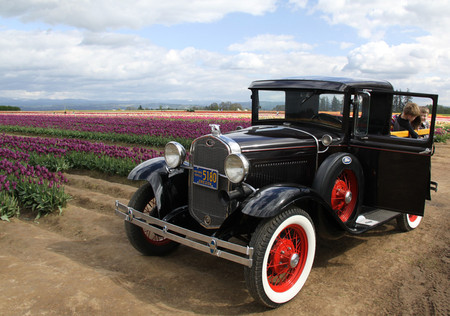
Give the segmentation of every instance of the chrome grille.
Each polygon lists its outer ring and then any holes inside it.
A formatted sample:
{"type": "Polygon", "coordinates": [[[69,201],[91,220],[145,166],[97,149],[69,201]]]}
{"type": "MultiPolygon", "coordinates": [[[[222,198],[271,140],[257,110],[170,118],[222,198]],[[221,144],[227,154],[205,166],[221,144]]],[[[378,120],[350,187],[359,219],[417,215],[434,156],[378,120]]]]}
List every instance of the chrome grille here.
{"type": "Polygon", "coordinates": [[[228,145],[217,138],[210,136],[206,136],[194,141],[191,148],[191,165],[218,170],[219,174],[218,189],[216,190],[200,186],[193,183],[193,173],[191,170],[190,179],[189,204],[190,214],[201,224],[207,228],[218,228],[230,213],[230,205],[223,203],[219,196],[221,190],[229,191],[230,183],[224,174],[224,162],[230,151],[228,145]]]}

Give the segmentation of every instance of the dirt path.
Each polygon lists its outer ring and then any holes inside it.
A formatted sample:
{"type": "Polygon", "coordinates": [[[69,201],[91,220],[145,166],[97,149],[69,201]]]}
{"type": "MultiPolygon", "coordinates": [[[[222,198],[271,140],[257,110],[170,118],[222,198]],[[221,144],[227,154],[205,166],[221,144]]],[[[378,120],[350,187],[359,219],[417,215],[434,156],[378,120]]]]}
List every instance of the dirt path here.
{"type": "Polygon", "coordinates": [[[116,198],[126,203],[137,188],[115,178],[100,179],[91,174],[71,174],[67,190],[74,198],[61,216],[54,215],[43,218],[37,223],[24,217],[8,222],[0,222],[0,315],[176,315],[195,314],[240,315],[244,314],[293,315],[449,315],[450,223],[449,219],[450,191],[450,145],[438,145],[433,160],[433,180],[439,181],[439,193],[432,193],[432,201],[427,202],[426,215],[418,229],[408,233],[399,233],[392,222],[359,237],[345,237],[326,246],[319,246],[311,275],[301,293],[291,302],[274,311],[268,310],[254,303],[245,288],[242,266],[184,247],[166,257],[144,257],[132,248],[126,238],[121,220],[113,215],[113,205],[116,198]]]}

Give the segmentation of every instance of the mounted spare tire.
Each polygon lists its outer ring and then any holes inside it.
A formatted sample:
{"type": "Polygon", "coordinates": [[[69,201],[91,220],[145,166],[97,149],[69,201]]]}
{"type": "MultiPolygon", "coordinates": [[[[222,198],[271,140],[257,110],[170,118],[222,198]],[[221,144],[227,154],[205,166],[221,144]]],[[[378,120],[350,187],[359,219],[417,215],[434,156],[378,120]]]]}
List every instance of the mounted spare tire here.
{"type": "Polygon", "coordinates": [[[312,188],[318,192],[336,213],[336,214],[343,223],[348,223],[355,219],[356,212],[362,200],[364,183],[363,171],[359,162],[356,157],[348,153],[335,153],[326,158],[319,168],[313,182],[312,188]]]}

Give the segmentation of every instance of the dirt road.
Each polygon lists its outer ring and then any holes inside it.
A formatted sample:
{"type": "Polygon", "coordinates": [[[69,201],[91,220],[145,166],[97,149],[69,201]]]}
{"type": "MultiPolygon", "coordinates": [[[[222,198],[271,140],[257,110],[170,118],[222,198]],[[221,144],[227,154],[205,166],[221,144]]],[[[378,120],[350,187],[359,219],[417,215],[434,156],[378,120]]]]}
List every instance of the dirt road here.
{"type": "Polygon", "coordinates": [[[74,197],[61,216],[51,215],[36,222],[23,216],[9,223],[0,221],[0,315],[183,315],[187,314],[242,315],[260,314],[275,315],[450,315],[450,285],[449,281],[450,255],[450,162],[450,145],[438,145],[433,160],[432,178],[439,183],[439,193],[432,193],[432,201],[427,202],[426,215],[418,229],[408,233],[398,233],[393,222],[359,237],[347,237],[318,248],[313,270],[304,288],[294,300],[276,310],[268,310],[254,303],[245,288],[242,266],[184,247],[166,257],[144,257],[132,248],[126,238],[121,220],[113,215],[113,205],[116,198],[126,203],[136,188],[119,178],[107,178],[92,174],[70,174],[66,191],[74,197]]]}

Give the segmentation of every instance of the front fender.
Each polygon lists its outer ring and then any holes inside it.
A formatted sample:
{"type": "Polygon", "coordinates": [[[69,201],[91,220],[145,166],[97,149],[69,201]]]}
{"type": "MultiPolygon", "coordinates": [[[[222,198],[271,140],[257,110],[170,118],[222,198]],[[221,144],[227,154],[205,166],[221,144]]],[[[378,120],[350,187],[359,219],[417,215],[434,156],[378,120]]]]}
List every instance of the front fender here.
{"type": "Polygon", "coordinates": [[[285,207],[300,200],[307,199],[313,200],[327,208],[328,206],[326,202],[313,190],[308,187],[294,184],[288,184],[286,185],[276,185],[262,188],[254,193],[243,203],[242,212],[244,214],[260,218],[267,218],[275,216],[281,212],[285,207]]]}
{"type": "MultiPolygon", "coordinates": [[[[128,175],[128,179],[133,180],[145,180],[149,182],[153,190],[159,211],[165,214],[178,207],[187,204],[187,195],[188,169],[182,167],[175,169],[169,169],[165,161],[164,157],[157,157],[143,162],[134,168],[128,175]]],[[[183,167],[187,167],[187,163],[184,163],[183,167]]]]}

